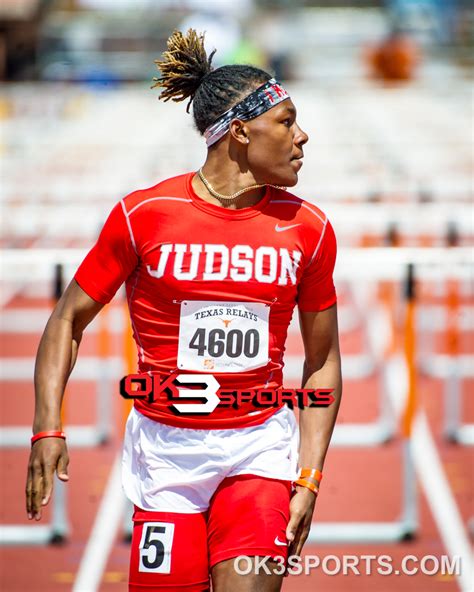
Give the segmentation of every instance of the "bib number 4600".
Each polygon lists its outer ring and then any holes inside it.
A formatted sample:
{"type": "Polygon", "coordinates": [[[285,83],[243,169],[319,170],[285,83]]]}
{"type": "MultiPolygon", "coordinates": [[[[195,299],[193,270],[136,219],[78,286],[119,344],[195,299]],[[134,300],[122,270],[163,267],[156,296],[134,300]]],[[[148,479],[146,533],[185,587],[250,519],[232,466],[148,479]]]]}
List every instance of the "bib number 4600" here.
{"type": "Polygon", "coordinates": [[[232,329],[226,333],[223,329],[212,329],[207,333],[206,328],[198,328],[195,332],[189,343],[189,348],[196,350],[199,356],[207,355],[216,358],[223,356],[225,354],[230,358],[239,358],[242,354],[247,358],[253,358],[257,356],[259,349],[259,332],[255,329],[249,329],[245,333],[238,329],[232,329]]]}

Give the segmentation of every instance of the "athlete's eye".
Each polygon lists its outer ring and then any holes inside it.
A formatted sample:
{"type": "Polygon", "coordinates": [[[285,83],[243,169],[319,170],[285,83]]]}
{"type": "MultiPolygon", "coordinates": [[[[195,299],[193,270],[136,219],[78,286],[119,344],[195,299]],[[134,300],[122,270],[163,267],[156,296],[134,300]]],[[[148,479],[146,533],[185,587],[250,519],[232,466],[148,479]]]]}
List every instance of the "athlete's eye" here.
{"type": "Polygon", "coordinates": [[[292,123],[292,120],[290,118],[286,118],[288,119],[285,119],[282,123],[288,127],[291,127],[292,123]]]}

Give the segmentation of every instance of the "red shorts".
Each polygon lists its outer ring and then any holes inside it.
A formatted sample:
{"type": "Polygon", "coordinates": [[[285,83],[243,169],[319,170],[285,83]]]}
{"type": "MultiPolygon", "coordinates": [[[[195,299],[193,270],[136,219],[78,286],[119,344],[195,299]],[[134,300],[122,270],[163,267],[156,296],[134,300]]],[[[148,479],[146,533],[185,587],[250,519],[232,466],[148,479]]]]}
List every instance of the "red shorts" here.
{"type": "Polygon", "coordinates": [[[242,555],[253,556],[269,556],[287,561],[286,529],[289,518],[289,504],[291,493],[291,482],[250,475],[239,475],[223,479],[210,501],[208,512],[189,514],[145,511],[136,507],[133,518],[134,522],[132,542],[129,585],[130,592],[140,592],[157,589],[161,592],[170,592],[182,590],[188,592],[203,592],[209,590],[209,571],[216,563],[242,555]]]}

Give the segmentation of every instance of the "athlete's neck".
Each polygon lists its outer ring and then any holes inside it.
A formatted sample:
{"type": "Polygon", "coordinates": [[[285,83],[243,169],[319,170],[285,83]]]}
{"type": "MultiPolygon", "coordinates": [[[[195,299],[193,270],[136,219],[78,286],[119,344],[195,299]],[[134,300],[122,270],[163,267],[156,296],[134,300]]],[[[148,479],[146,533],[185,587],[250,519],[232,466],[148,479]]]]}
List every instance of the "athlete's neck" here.
{"type": "MultiPolygon", "coordinates": [[[[221,151],[210,150],[205,163],[201,169],[206,179],[212,186],[215,191],[223,195],[229,196],[246,187],[256,184],[256,181],[251,172],[236,161],[217,153],[221,151]]],[[[263,197],[266,191],[265,187],[253,189],[240,195],[237,200],[227,205],[224,200],[220,200],[213,196],[206,187],[197,174],[192,178],[192,185],[195,192],[198,196],[206,201],[215,205],[230,209],[239,209],[256,205],[263,197]]]]}

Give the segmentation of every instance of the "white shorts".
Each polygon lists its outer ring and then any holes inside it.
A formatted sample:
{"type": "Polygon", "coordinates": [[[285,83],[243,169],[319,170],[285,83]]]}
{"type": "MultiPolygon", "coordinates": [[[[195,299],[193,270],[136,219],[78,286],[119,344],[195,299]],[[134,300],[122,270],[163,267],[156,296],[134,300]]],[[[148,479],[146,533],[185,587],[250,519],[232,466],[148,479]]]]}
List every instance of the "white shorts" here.
{"type": "Polygon", "coordinates": [[[151,420],[132,408],[126,424],[122,465],[122,483],[126,496],[137,506],[145,510],[184,513],[195,513],[207,511],[213,493],[224,478],[244,474],[251,474],[274,479],[293,480],[297,478],[297,469],[299,434],[294,412],[285,405],[262,424],[245,428],[208,430],[173,427],[151,420]]]}

